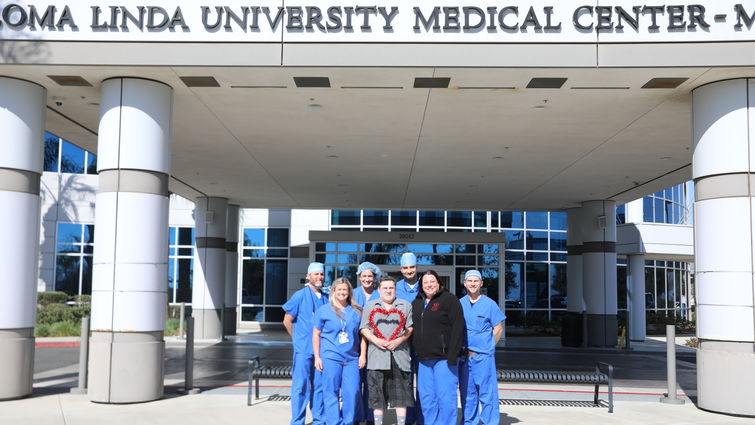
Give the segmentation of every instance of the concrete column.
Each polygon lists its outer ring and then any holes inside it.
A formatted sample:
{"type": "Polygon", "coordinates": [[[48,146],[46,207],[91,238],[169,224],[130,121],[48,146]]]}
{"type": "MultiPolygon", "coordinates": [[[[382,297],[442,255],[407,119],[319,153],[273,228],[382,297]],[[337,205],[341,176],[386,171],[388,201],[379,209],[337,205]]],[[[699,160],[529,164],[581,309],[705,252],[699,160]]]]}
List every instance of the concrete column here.
{"type": "Polygon", "coordinates": [[[695,261],[697,292],[697,333],[701,344],[697,354],[698,404],[703,409],[730,414],[755,416],[753,397],[755,390],[755,287],[753,280],[755,273],[754,215],[755,201],[755,79],[737,79],[716,82],[693,90],[693,176],[695,183],[695,261]]]}
{"type": "Polygon", "coordinates": [[[583,292],[586,306],[587,318],[587,342],[588,346],[607,347],[616,346],[618,329],[617,320],[617,285],[616,262],[616,234],[615,201],[588,201],[583,203],[582,211],[583,235],[582,253],[583,261],[583,292]]]}
{"type": "Polygon", "coordinates": [[[0,77],[0,224],[0,268],[2,275],[0,286],[0,361],[0,400],[19,398],[31,394],[32,390],[34,350],[34,333],[36,306],[36,290],[39,265],[40,199],[40,178],[43,171],[43,162],[46,90],[37,84],[8,77],[0,77]]]}
{"type": "Polygon", "coordinates": [[[197,339],[222,339],[223,331],[221,316],[224,306],[226,255],[226,221],[228,200],[224,198],[210,197],[199,197],[195,204],[195,235],[196,247],[195,251],[192,293],[192,315],[195,319],[195,335],[197,339]]]}
{"type": "Polygon", "coordinates": [[[645,259],[644,255],[628,255],[628,288],[629,292],[628,303],[629,340],[641,342],[645,340],[646,334],[645,289],[645,259]]]}
{"type": "Polygon", "coordinates": [[[583,286],[582,231],[582,208],[567,209],[567,312],[563,322],[562,333],[562,346],[581,346],[583,338],[583,313],[584,309],[583,286]]]}
{"type": "Polygon", "coordinates": [[[89,396],[91,401],[106,403],[129,403],[150,401],[163,397],[164,359],[164,342],[163,337],[167,302],[168,224],[172,91],[171,87],[155,81],[132,78],[115,78],[102,82],[98,150],[99,187],[96,197],[96,238],[93,262],[92,313],[92,334],[89,365],[89,396]]]}
{"type": "Polygon", "coordinates": [[[238,289],[238,252],[239,230],[239,205],[228,205],[226,229],[226,260],[225,283],[225,300],[224,304],[225,312],[224,335],[236,335],[237,325],[238,289]]]}

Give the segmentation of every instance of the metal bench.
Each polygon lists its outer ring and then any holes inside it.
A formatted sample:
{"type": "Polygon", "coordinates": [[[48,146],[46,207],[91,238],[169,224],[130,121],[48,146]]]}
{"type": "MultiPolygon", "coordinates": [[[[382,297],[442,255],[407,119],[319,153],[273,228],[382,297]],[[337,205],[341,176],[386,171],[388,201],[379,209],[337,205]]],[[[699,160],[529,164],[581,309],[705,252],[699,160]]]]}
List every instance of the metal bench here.
{"type": "Polygon", "coordinates": [[[602,384],[608,386],[608,412],[613,413],[613,366],[607,363],[597,362],[594,372],[590,371],[568,371],[546,370],[524,370],[502,369],[497,369],[497,380],[500,382],[520,382],[543,383],[588,384],[594,385],[594,405],[599,407],[599,386],[602,384]],[[606,373],[600,371],[601,366],[605,367],[606,373]]]}
{"type": "MultiPolygon", "coordinates": [[[[589,384],[594,385],[594,405],[599,406],[599,385],[608,385],[608,412],[613,413],[613,366],[607,363],[599,362],[596,366],[595,372],[589,371],[560,371],[497,369],[497,381],[502,382],[558,383],[575,384],[589,384]],[[601,364],[606,368],[607,373],[603,373],[600,369],[601,364]]],[[[254,387],[255,400],[259,399],[259,379],[291,379],[292,366],[265,366],[261,365],[259,357],[253,357],[248,362],[248,378],[249,382],[248,389],[247,405],[252,406],[252,390],[254,387]]]]}

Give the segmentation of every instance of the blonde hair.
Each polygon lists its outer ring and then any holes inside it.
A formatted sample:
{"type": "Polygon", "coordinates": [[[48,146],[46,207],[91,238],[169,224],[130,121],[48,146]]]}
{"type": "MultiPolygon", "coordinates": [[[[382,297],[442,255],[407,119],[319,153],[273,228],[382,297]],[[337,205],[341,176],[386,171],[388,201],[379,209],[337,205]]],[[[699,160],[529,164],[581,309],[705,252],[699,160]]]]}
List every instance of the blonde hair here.
{"type": "Polygon", "coordinates": [[[339,303],[335,300],[335,289],[337,285],[346,285],[348,289],[347,305],[350,305],[361,314],[362,310],[360,306],[354,301],[353,294],[353,289],[351,283],[348,279],[344,277],[340,277],[335,280],[331,286],[329,300],[331,307],[337,316],[341,319],[343,319],[340,313],[340,307],[339,303]]]}

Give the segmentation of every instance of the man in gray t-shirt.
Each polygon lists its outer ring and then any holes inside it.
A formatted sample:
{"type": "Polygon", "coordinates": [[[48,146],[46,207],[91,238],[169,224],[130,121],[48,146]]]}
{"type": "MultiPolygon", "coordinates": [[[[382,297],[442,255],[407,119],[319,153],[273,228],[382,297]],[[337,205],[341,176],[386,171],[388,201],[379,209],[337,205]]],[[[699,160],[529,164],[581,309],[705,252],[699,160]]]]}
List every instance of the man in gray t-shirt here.
{"type": "Polygon", "coordinates": [[[367,382],[369,407],[374,410],[374,425],[382,425],[384,410],[390,405],[395,408],[399,425],[404,425],[406,418],[406,407],[414,406],[411,378],[411,364],[408,340],[412,332],[412,308],[410,303],[396,297],[396,281],[389,277],[385,277],[379,282],[378,289],[381,299],[367,302],[362,313],[360,332],[368,343],[367,356],[367,382]]]}

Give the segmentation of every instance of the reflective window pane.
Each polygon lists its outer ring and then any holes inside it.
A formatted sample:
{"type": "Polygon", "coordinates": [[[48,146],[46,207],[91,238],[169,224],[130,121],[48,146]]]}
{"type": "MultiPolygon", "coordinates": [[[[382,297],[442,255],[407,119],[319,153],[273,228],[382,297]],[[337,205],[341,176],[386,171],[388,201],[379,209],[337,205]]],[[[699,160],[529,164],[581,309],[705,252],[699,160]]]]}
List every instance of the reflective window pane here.
{"type": "Polygon", "coordinates": [[[388,210],[363,210],[363,225],[388,225],[388,210]]]}
{"type": "Polygon", "coordinates": [[[267,230],[268,234],[267,247],[289,247],[289,229],[285,228],[271,228],[267,230]]]}
{"type": "Polygon", "coordinates": [[[414,226],[417,224],[416,217],[416,211],[391,210],[391,226],[414,226]]]}
{"type": "Polygon", "coordinates": [[[444,211],[419,211],[419,226],[444,226],[445,215],[444,211]]]}
{"type": "Polygon", "coordinates": [[[244,231],[244,246],[265,247],[265,229],[259,228],[245,228],[244,231]]]}
{"type": "Polygon", "coordinates": [[[567,226],[566,212],[550,212],[550,230],[566,230],[567,226]]]}
{"type": "Polygon", "coordinates": [[[461,227],[472,227],[472,211],[448,211],[448,219],[447,217],[448,226],[461,227]]]}
{"type": "Polygon", "coordinates": [[[286,302],[287,284],[288,260],[267,260],[265,270],[266,281],[265,296],[265,304],[282,304],[286,302]]]}
{"type": "Polygon", "coordinates": [[[473,255],[456,255],[455,258],[455,262],[457,266],[475,266],[476,264],[476,257],[473,255]]]}
{"type": "Polygon", "coordinates": [[[643,197],[643,221],[649,223],[653,222],[653,201],[651,197],[643,197]]]}
{"type": "Polygon", "coordinates": [[[522,251],[506,251],[505,255],[506,261],[523,261],[524,259],[524,252],[522,251]]]}
{"type": "Polygon", "coordinates": [[[435,252],[434,249],[435,246],[432,244],[421,244],[417,243],[413,244],[409,243],[411,244],[407,244],[407,249],[409,252],[418,253],[431,253],[435,252]]]}
{"type": "Polygon", "coordinates": [[[566,264],[550,264],[550,307],[556,309],[563,309],[567,308],[567,279],[566,272],[567,274],[566,264]]]}
{"type": "Polygon", "coordinates": [[[82,149],[64,140],[62,143],[62,150],[60,166],[61,172],[68,173],[83,174],[85,167],[85,151],[82,149]]]}
{"type": "Polygon", "coordinates": [[[264,310],[264,322],[282,322],[285,313],[281,307],[266,307],[264,310]]]}
{"type": "Polygon", "coordinates": [[[86,173],[89,174],[97,174],[97,159],[96,155],[93,154],[88,152],[87,155],[87,169],[86,173]]]}
{"type": "Polygon", "coordinates": [[[524,232],[519,230],[506,230],[502,232],[505,233],[506,245],[506,249],[524,249],[524,232]]]}
{"type": "Polygon", "coordinates": [[[263,307],[241,307],[241,321],[263,321],[263,307]]]}
{"type": "MultiPolygon", "coordinates": [[[[267,252],[267,256],[270,257],[284,258],[288,257],[288,250],[286,249],[268,249],[267,252]]],[[[262,251],[264,250],[259,250],[262,251]]]]}
{"type": "Polygon", "coordinates": [[[507,309],[516,309],[523,308],[524,292],[523,282],[524,280],[524,264],[519,262],[507,262],[505,265],[505,297],[506,295],[505,305],[507,309]]]}
{"type": "Polygon", "coordinates": [[[498,228],[499,226],[499,213],[497,212],[491,212],[490,217],[491,215],[491,227],[494,228],[498,228]]]}
{"type": "Polygon", "coordinates": [[[500,260],[498,255],[484,255],[478,257],[479,261],[478,262],[479,265],[490,266],[495,266],[499,265],[500,260]]]}
{"type": "Polygon", "coordinates": [[[477,227],[487,227],[487,213],[478,211],[474,213],[474,226],[477,227]]]}
{"type": "Polygon", "coordinates": [[[620,309],[627,309],[627,267],[617,267],[617,307],[620,309]]]}
{"type": "Polygon", "coordinates": [[[562,232],[550,232],[550,247],[551,251],[567,251],[566,238],[566,233],[562,232]]]}
{"type": "Polygon", "coordinates": [[[526,303],[528,308],[548,308],[548,265],[544,264],[528,263],[526,266],[526,303]]]}
{"type": "Polygon", "coordinates": [[[242,304],[262,304],[264,283],[264,260],[243,260],[242,279],[242,304]]]}
{"type": "Polygon", "coordinates": [[[528,250],[548,250],[548,232],[537,232],[527,231],[526,233],[527,237],[526,246],[528,250]]]}
{"type": "Polygon", "coordinates": [[[57,223],[57,242],[70,243],[81,243],[81,234],[82,228],[80,224],[68,223],[57,223]]]}
{"type": "Polygon", "coordinates": [[[459,244],[455,245],[456,254],[460,253],[473,254],[477,252],[477,246],[473,244],[459,244]]]}
{"type": "Polygon", "coordinates": [[[546,252],[528,252],[527,251],[526,256],[527,261],[547,261],[548,259],[548,253],[546,252]]]}
{"type": "Polygon", "coordinates": [[[499,268],[481,268],[480,270],[484,284],[483,289],[485,294],[497,303],[498,303],[499,299],[499,268]]]}
{"type": "Polygon", "coordinates": [[[177,285],[176,298],[176,302],[185,302],[190,303],[192,299],[193,262],[193,259],[187,258],[182,258],[177,260],[176,279],[177,285]]]}
{"type": "Polygon", "coordinates": [[[501,211],[500,214],[500,228],[523,228],[523,212],[505,212],[501,211]]]}
{"type": "Polygon", "coordinates": [[[81,285],[81,295],[91,295],[92,284],[93,256],[82,256],[81,259],[82,264],[81,285]]]}
{"type": "Polygon", "coordinates": [[[332,210],[331,215],[331,225],[360,225],[360,210],[332,210]]]}
{"type": "Polygon", "coordinates": [[[84,225],[84,243],[94,243],[94,225],[84,225]]]}
{"type": "Polygon", "coordinates": [[[478,248],[479,252],[485,254],[498,254],[499,252],[499,245],[497,244],[486,244],[478,246],[478,248]]]}
{"type": "Polygon", "coordinates": [[[58,255],[56,258],[55,281],[55,291],[65,292],[66,294],[73,295],[78,295],[79,289],[80,256],[58,255]]]}
{"type": "Polygon", "coordinates": [[[358,251],[359,245],[356,243],[339,243],[338,248],[339,252],[354,252],[358,251]]]}
{"type": "Polygon", "coordinates": [[[45,145],[43,170],[50,172],[58,172],[59,143],[60,145],[59,138],[49,133],[45,133],[45,145]]]}
{"type": "Polygon", "coordinates": [[[188,227],[180,227],[178,234],[178,245],[193,246],[194,244],[194,228],[188,227]]]}
{"type": "Polygon", "coordinates": [[[548,223],[548,212],[526,212],[526,225],[528,229],[547,229],[548,223]]]}

